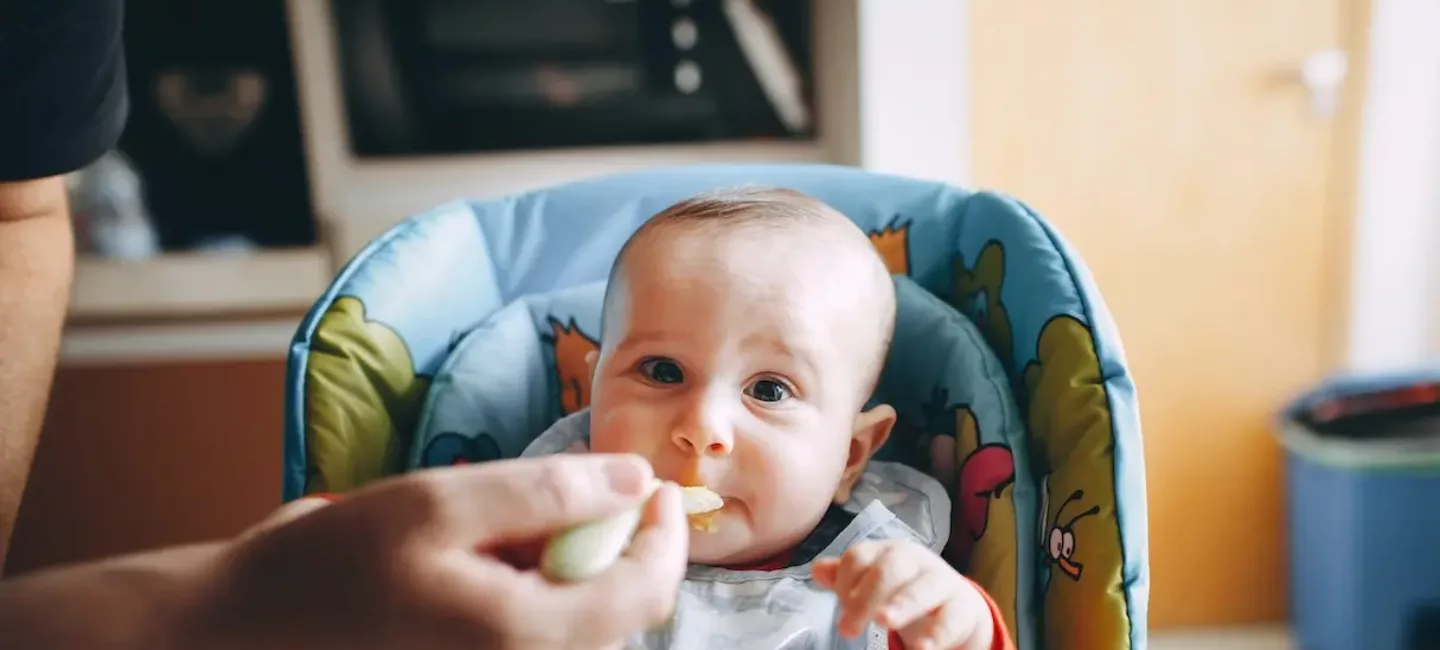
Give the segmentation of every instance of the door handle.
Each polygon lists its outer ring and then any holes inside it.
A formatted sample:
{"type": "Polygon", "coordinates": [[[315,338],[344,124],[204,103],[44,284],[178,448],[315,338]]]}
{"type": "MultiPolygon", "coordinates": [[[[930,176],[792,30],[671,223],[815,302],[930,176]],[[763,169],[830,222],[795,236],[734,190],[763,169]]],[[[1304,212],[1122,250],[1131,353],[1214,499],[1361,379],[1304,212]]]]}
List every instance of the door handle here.
{"type": "Polygon", "coordinates": [[[1300,67],[1299,76],[1309,95],[1310,107],[1312,115],[1325,119],[1333,118],[1339,111],[1340,98],[1349,69],[1347,53],[1340,49],[1325,49],[1313,53],[1307,57],[1300,67]]]}

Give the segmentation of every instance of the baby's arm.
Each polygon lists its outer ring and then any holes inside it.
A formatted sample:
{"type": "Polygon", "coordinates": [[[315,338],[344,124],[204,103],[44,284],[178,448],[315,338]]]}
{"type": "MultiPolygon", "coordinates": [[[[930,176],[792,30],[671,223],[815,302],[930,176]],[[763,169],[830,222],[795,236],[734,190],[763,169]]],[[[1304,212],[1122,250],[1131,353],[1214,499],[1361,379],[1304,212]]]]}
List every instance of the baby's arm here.
{"type": "Polygon", "coordinates": [[[891,630],[890,647],[911,650],[1014,650],[996,603],[978,586],[962,575],[929,549],[911,541],[864,542],[850,549],[842,557],[819,560],[812,567],[816,582],[834,591],[840,599],[842,614],[838,629],[842,635],[853,637],[860,634],[872,620],[891,630]]]}

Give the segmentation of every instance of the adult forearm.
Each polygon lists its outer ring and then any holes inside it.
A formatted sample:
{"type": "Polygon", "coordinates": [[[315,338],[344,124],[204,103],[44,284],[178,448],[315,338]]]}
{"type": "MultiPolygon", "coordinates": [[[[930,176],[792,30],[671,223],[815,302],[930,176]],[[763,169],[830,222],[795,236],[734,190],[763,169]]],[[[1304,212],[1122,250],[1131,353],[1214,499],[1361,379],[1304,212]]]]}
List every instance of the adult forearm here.
{"type": "Polygon", "coordinates": [[[98,650],[157,650],[213,647],[191,626],[202,603],[209,575],[226,548],[219,542],[170,549],[70,567],[49,570],[0,581],[0,648],[22,648],[36,650],[84,648],[98,650]]]}
{"type": "Polygon", "coordinates": [[[73,274],[74,255],[72,233],[62,180],[57,177],[17,183],[0,183],[0,571],[3,566],[42,423],[55,368],[73,274]]]}

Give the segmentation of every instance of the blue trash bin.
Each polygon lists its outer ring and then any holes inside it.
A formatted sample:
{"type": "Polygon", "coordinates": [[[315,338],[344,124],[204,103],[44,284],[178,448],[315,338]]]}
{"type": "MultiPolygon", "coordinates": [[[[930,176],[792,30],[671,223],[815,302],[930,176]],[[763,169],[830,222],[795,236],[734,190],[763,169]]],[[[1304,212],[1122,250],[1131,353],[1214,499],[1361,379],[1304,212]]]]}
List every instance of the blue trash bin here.
{"type": "Polygon", "coordinates": [[[1330,382],[1296,400],[1282,416],[1281,437],[1286,450],[1290,616],[1300,650],[1440,650],[1440,420],[1419,417],[1395,418],[1368,431],[1334,431],[1314,423],[1313,414],[1340,399],[1389,394],[1440,384],[1440,371],[1429,373],[1341,378],[1330,382]]]}

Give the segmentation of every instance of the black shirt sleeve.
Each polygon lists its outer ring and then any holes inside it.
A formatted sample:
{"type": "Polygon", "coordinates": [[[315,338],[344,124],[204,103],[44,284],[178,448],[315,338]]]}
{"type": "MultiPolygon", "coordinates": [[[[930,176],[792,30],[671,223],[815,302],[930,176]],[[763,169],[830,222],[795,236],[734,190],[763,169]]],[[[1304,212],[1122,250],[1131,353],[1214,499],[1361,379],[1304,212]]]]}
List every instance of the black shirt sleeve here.
{"type": "Polygon", "coordinates": [[[118,142],[129,110],[121,34],[123,21],[122,0],[0,0],[0,182],[46,177],[75,171],[100,157],[118,142]]]}

